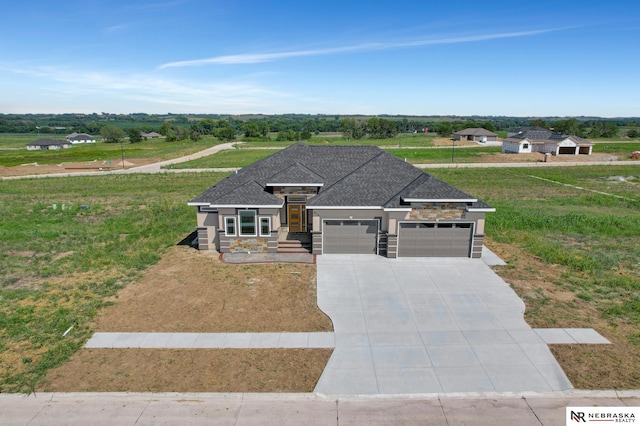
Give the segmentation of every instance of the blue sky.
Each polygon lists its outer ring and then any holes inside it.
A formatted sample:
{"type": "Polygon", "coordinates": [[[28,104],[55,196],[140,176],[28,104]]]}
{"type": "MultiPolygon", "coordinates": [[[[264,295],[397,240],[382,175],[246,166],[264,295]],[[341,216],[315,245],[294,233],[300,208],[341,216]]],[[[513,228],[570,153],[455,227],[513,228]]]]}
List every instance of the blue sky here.
{"type": "Polygon", "coordinates": [[[308,1],[178,0],[136,1],[102,0],[32,1],[26,0],[4,3],[0,17],[0,113],[108,112],[113,113],[262,113],[559,116],[640,116],[640,3],[635,0],[607,1],[438,1],[308,1]]]}

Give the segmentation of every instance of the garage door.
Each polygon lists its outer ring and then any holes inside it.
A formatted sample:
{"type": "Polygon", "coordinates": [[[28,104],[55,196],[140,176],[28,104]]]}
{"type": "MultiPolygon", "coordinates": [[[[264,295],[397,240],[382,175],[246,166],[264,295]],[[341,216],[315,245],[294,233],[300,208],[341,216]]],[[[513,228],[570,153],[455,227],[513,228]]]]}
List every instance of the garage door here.
{"type": "Polygon", "coordinates": [[[398,257],[469,257],[472,238],[472,231],[473,227],[471,223],[400,223],[398,239],[398,257]]]}
{"type": "Polygon", "coordinates": [[[323,232],[323,253],[330,254],[338,253],[353,254],[376,254],[378,227],[378,220],[328,220],[324,221],[323,232]]]}

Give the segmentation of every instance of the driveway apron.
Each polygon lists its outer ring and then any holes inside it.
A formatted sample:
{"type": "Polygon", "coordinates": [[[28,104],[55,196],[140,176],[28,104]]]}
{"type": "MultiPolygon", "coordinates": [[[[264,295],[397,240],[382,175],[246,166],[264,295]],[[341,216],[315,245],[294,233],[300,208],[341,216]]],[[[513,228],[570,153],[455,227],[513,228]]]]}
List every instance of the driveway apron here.
{"type": "Polygon", "coordinates": [[[571,384],[546,345],[523,319],[524,304],[510,287],[481,260],[464,258],[406,258],[392,259],[371,255],[323,255],[317,257],[318,306],[333,320],[335,335],[335,349],[314,391],[325,394],[389,394],[487,392],[545,392],[572,389],[571,384]]]}

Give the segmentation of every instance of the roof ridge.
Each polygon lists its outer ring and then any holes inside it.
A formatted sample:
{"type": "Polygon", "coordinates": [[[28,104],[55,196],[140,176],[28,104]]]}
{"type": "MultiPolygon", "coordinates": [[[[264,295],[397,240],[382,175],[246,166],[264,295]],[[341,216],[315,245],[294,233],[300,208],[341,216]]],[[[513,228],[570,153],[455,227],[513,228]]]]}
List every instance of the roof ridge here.
{"type": "MultiPolygon", "coordinates": [[[[325,187],[325,190],[322,192],[325,193],[330,190],[334,187],[339,183],[343,181],[347,178],[351,176],[359,170],[360,170],[366,165],[373,161],[374,159],[378,158],[386,152],[379,148],[378,147],[379,151],[376,155],[360,165],[360,166],[354,169],[350,172],[334,182],[332,183],[330,187],[325,187]]],[[[318,194],[319,196],[322,194],[318,194]]]]}

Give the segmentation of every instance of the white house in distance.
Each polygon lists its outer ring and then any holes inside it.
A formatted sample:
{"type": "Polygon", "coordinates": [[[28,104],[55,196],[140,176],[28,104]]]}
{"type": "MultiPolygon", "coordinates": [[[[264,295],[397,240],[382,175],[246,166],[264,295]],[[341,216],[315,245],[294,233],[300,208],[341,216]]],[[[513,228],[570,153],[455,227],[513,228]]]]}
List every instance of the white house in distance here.
{"type": "Polygon", "coordinates": [[[503,140],[502,149],[502,153],[525,153],[536,152],[547,153],[555,155],[592,155],[593,142],[574,135],[562,135],[540,127],[524,127],[508,133],[508,137],[503,140]]]}
{"type": "Polygon", "coordinates": [[[468,128],[463,130],[459,131],[453,133],[453,139],[457,141],[460,140],[465,140],[469,141],[480,142],[497,141],[497,134],[487,130],[483,128],[468,128]]]}
{"type": "Polygon", "coordinates": [[[92,136],[85,133],[75,133],[75,132],[66,136],[66,140],[70,143],[72,144],[91,143],[95,143],[96,139],[92,136]]]}

